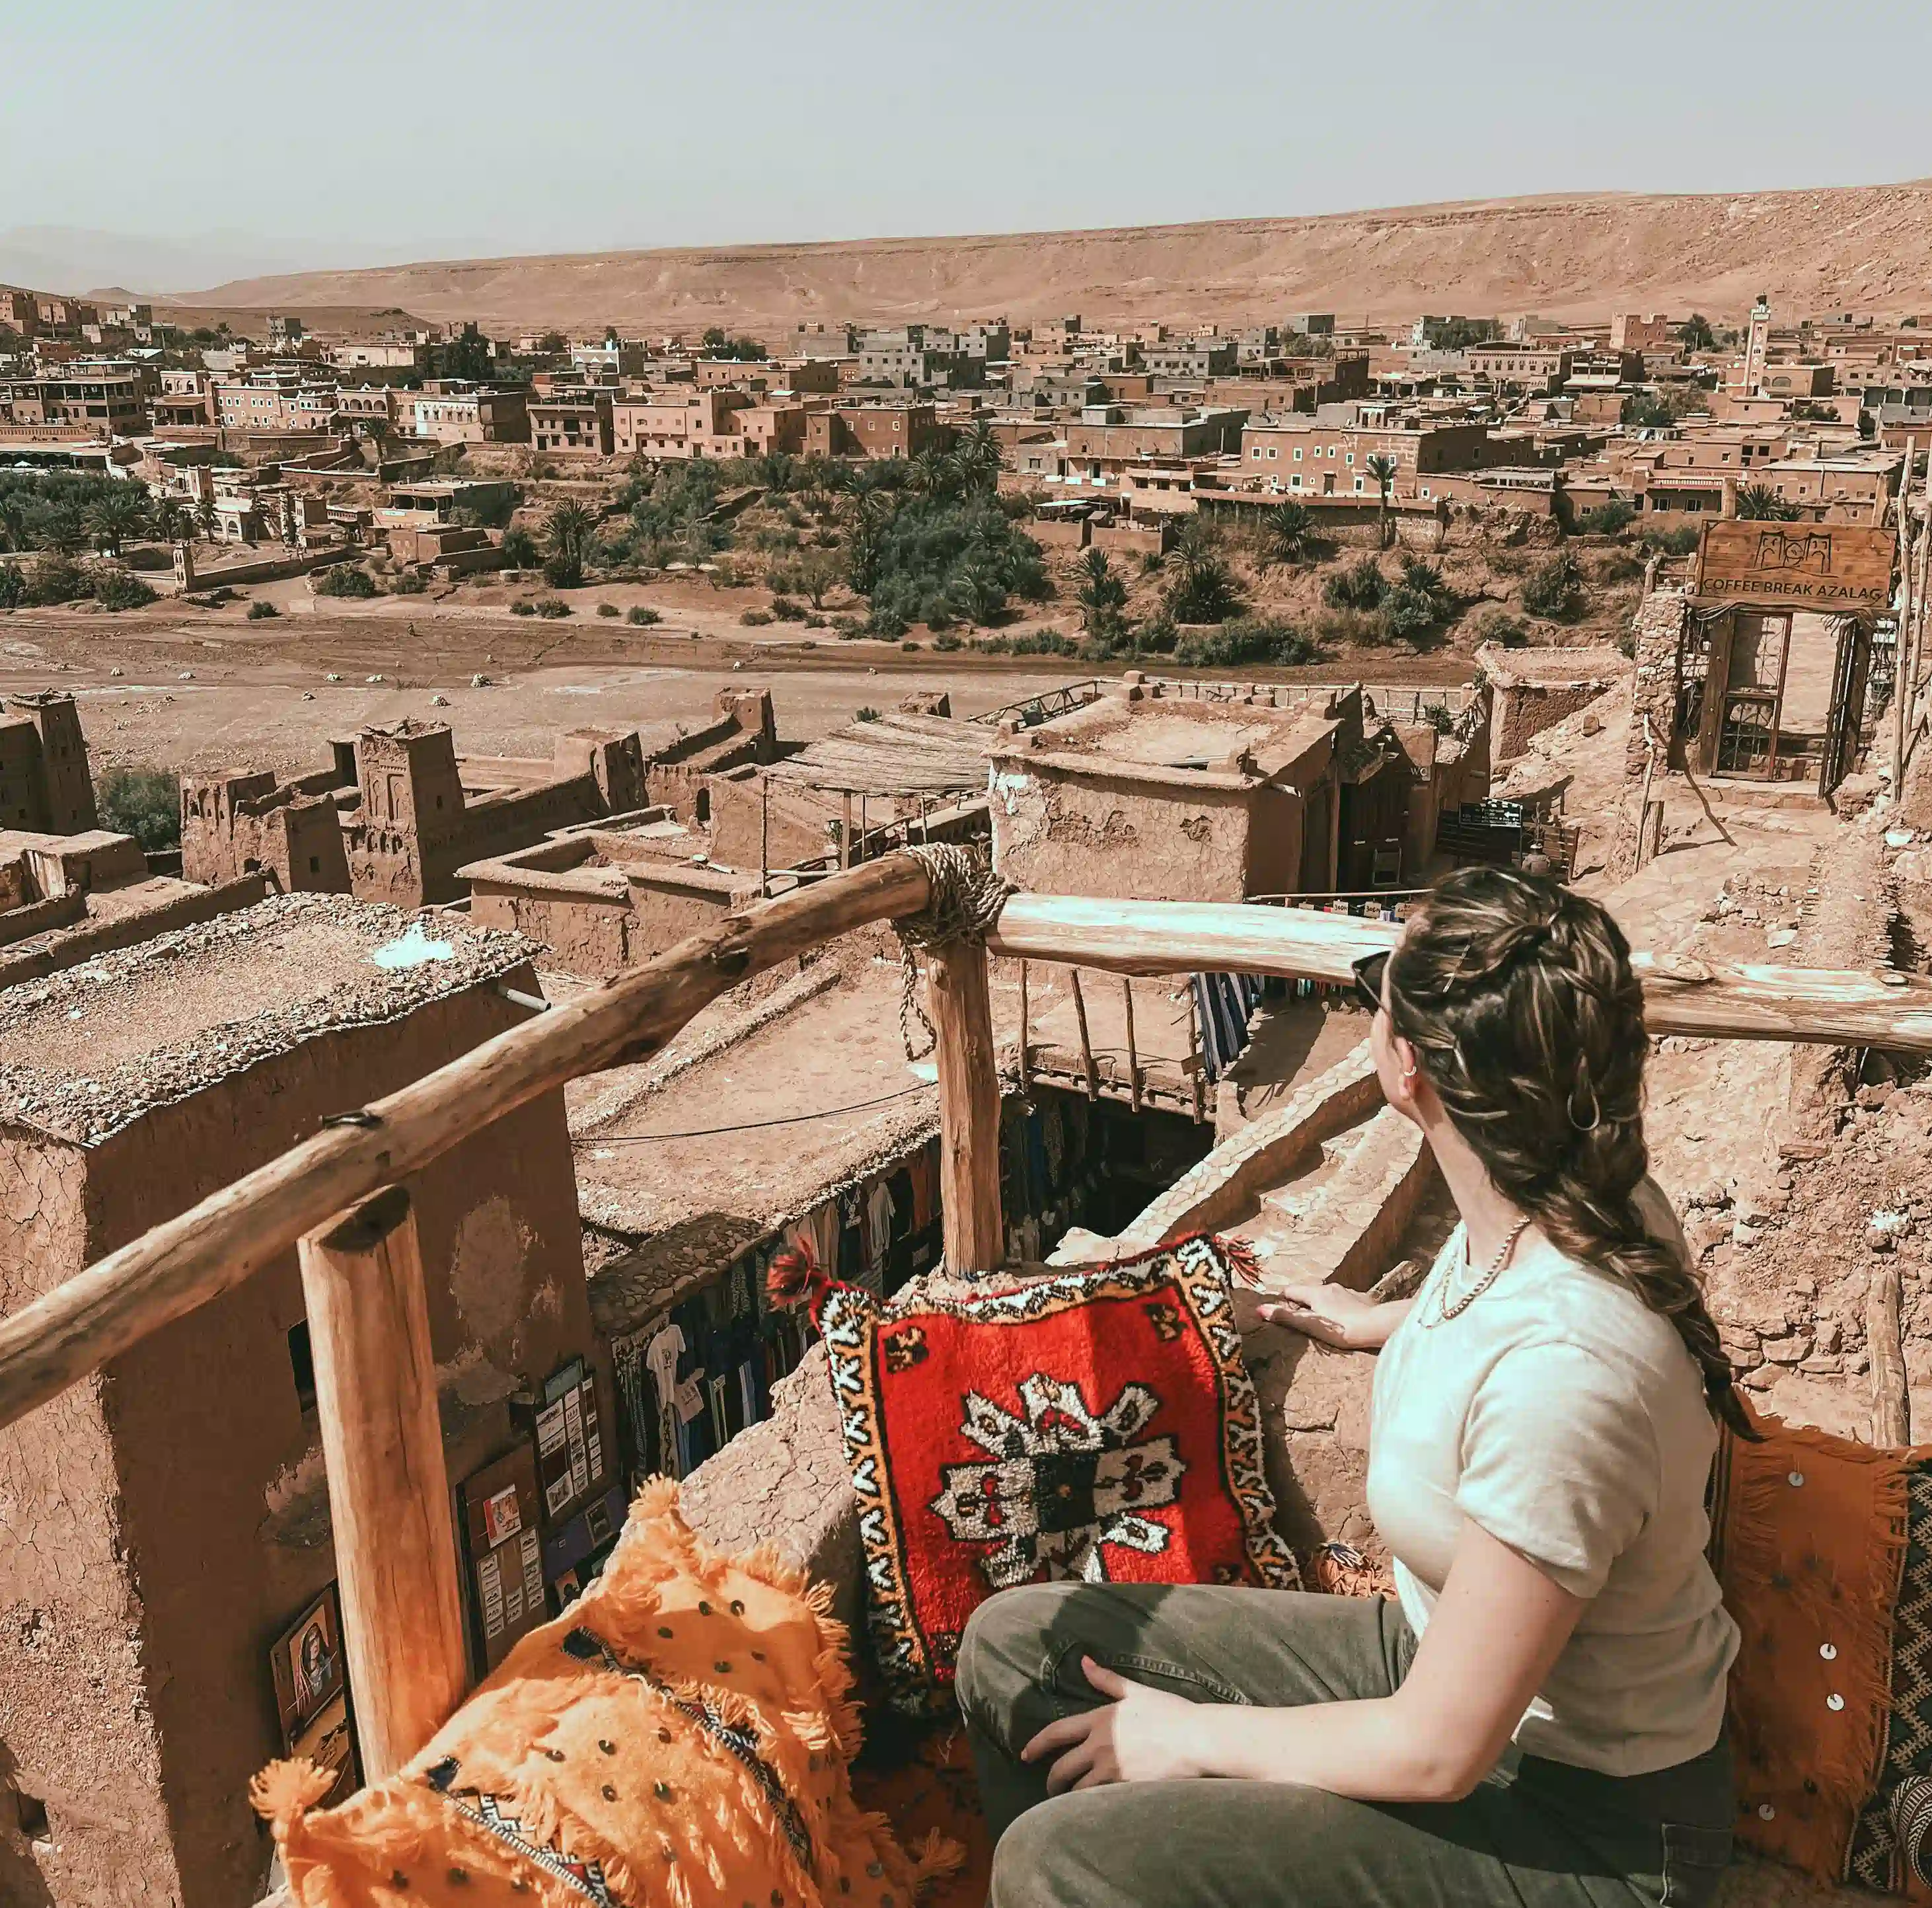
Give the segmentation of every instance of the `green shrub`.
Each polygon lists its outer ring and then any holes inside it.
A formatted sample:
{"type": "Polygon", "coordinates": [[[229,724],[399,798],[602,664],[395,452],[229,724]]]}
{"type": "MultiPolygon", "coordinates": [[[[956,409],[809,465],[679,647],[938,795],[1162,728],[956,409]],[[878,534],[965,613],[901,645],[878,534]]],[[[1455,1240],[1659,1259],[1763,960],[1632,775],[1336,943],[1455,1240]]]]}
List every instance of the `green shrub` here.
{"type": "Polygon", "coordinates": [[[1017,529],[995,500],[986,496],[898,495],[875,488],[865,498],[851,534],[848,581],[872,601],[872,626],[878,632],[896,635],[916,620],[938,629],[954,617],[982,623],[992,620],[1012,597],[1037,601],[1052,592],[1039,546],[1017,529]]]}
{"type": "Polygon", "coordinates": [[[613,603],[604,602],[598,603],[596,613],[601,617],[618,618],[621,614],[619,606],[613,603]]]}
{"type": "Polygon", "coordinates": [[[111,613],[141,608],[156,600],[157,592],[143,580],[118,566],[96,565],[88,573],[86,580],[98,606],[111,613]]]}
{"type": "Polygon", "coordinates": [[[1532,615],[1551,620],[1565,620],[1579,613],[1584,602],[1581,571],[1574,555],[1566,549],[1531,571],[1525,580],[1521,597],[1522,608],[1532,615]]]}
{"type": "Polygon", "coordinates": [[[781,621],[803,621],[808,612],[803,605],[783,595],[774,597],[770,606],[772,616],[781,621]]]}
{"type": "Polygon", "coordinates": [[[1658,551],[1671,557],[1682,557],[1696,552],[1702,537],[1700,527],[1693,524],[1663,529],[1646,528],[1640,539],[1640,547],[1646,550],[1658,551]]]}
{"type": "Polygon", "coordinates": [[[547,620],[556,620],[569,617],[573,613],[571,605],[556,596],[536,598],[532,606],[535,615],[547,620]]]}
{"type": "Polygon", "coordinates": [[[396,576],[390,586],[392,593],[398,595],[414,595],[427,593],[428,580],[420,570],[412,568],[405,569],[396,576]]]}
{"type": "Polygon", "coordinates": [[[510,613],[514,616],[528,617],[536,614],[534,602],[529,599],[519,599],[509,604],[510,613]]]}
{"type": "Polygon", "coordinates": [[[108,770],[96,785],[97,807],[102,828],[133,837],[146,853],[166,852],[179,848],[182,843],[179,782],[173,773],[159,769],[134,768],[108,770]]]}
{"type": "Polygon", "coordinates": [[[507,568],[527,569],[536,566],[539,558],[538,546],[532,533],[524,527],[513,527],[506,531],[501,545],[507,568]]]}
{"type": "Polygon", "coordinates": [[[68,602],[91,594],[89,581],[80,564],[70,556],[49,550],[38,557],[28,575],[28,600],[36,605],[46,606],[68,602]]]}
{"type": "Polygon", "coordinates": [[[922,649],[922,645],[918,641],[908,639],[901,643],[902,651],[916,652],[922,649]]]}
{"type": "Polygon", "coordinates": [[[1370,611],[1380,608],[1389,585],[1375,556],[1366,554],[1347,569],[1331,572],[1324,580],[1323,593],[1324,605],[1332,609],[1370,611]]]}
{"type": "Polygon", "coordinates": [[[932,645],[934,650],[944,653],[952,653],[964,647],[963,639],[956,633],[949,631],[934,635],[932,645]]]}
{"type": "Polygon", "coordinates": [[[860,708],[855,713],[855,720],[860,723],[875,723],[881,720],[880,711],[868,705],[860,708]]]}
{"type": "Polygon", "coordinates": [[[1528,644],[1530,632],[1527,625],[1519,617],[1499,609],[1488,613],[1477,626],[1475,634],[1479,642],[1490,642],[1508,649],[1522,648],[1528,644]]]}
{"type": "Polygon", "coordinates": [[[807,611],[802,618],[803,626],[810,629],[823,629],[827,627],[827,619],[823,615],[814,611],[807,611]]]}
{"type": "Polygon", "coordinates": [[[627,621],[632,626],[644,627],[656,625],[662,621],[661,614],[655,608],[644,605],[634,605],[627,611],[627,621]]]}
{"type": "Polygon", "coordinates": [[[1239,614],[1244,605],[1238,585],[1230,566],[1211,548],[1178,551],[1169,566],[1170,575],[1162,600],[1167,613],[1178,623],[1218,623],[1239,614]]]}
{"type": "Polygon", "coordinates": [[[313,586],[316,596],[350,599],[370,599],[381,593],[375,581],[366,570],[350,563],[336,565],[326,569],[313,586]]]}
{"type": "Polygon", "coordinates": [[[10,560],[0,563],[0,610],[12,611],[28,599],[29,587],[27,578],[17,562],[10,560]]]}
{"type": "Polygon", "coordinates": [[[775,620],[772,612],[750,606],[742,611],[738,620],[742,626],[755,627],[769,626],[775,620]]]}
{"type": "Polygon", "coordinates": [[[265,599],[257,599],[250,602],[247,614],[248,620],[269,620],[278,617],[280,613],[274,602],[265,599]]]}
{"type": "Polygon", "coordinates": [[[1634,519],[1636,513],[1634,506],[1627,500],[1613,497],[1604,504],[1585,512],[1577,520],[1577,528],[1582,533],[1610,536],[1620,534],[1634,519]]]}
{"type": "Polygon", "coordinates": [[[1292,667],[1320,660],[1320,648],[1310,638],[1292,624],[1259,615],[1231,620],[1211,632],[1187,632],[1179,637],[1174,651],[1177,660],[1190,667],[1234,668],[1254,663],[1292,667]]]}
{"type": "Polygon", "coordinates": [[[1074,656],[1079,654],[1080,645],[1076,640],[1053,629],[1041,629],[1016,633],[1007,640],[1008,652],[1016,655],[1074,656]]]}

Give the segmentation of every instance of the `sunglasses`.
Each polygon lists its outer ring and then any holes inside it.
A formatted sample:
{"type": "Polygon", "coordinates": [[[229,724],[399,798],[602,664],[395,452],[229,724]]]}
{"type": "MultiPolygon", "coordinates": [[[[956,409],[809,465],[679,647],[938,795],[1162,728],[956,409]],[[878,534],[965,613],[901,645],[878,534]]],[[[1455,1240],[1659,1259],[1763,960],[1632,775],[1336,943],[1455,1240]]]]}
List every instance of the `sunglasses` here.
{"type": "Polygon", "coordinates": [[[1384,984],[1390,952],[1386,950],[1376,952],[1352,963],[1353,984],[1357,997],[1372,1014],[1384,1008],[1384,984]]]}

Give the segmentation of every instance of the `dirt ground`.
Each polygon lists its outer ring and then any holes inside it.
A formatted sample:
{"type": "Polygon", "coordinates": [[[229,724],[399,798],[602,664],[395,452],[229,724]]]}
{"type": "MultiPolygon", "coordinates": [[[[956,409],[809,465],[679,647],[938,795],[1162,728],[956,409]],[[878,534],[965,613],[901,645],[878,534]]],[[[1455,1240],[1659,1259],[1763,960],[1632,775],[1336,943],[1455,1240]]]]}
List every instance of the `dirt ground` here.
{"type": "MultiPolygon", "coordinates": [[[[326,760],[327,738],[406,716],[448,721],[465,753],[548,757],[559,732],[582,725],[640,728],[648,745],[709,719],[719,687],[772,685],[782,736],[809,741],[850,721],[861,706],[888,708],[915,689],[949,689],[957,716],[976,714],[1094,673],[1075,661],[905,649],[897,642],[740,626],[740,610],[769,593],[672,581],[590,587],[568,593],[573,615],[553,621],[510,614],[512,597],[533,593],[500,584],[466,588],[454,599],[390,596],[367,603],[318,603],[302,578],[262,585],[218,611],[166,599],[139,612],[34,609],[0,615],[0,693],[59,687],[76,695],[96,768],[138,765],[202,772],[230,766],[304,772],[326,760]],[[664,620],[648,629],[596,613],[599,602],[655,607],[664,620]],[[248,602],[274,602],[277,618],[249,620],[248,602]]],[[[1448,653],[1412,658],[1382,656],[1368,674],[1428,686],[1466,681],[1468,659],[1448,653]]],[[[1256,680],[1346,680],[1365,667],[1359,662],[1304,669],[1244,671],[1256,680]]]]}

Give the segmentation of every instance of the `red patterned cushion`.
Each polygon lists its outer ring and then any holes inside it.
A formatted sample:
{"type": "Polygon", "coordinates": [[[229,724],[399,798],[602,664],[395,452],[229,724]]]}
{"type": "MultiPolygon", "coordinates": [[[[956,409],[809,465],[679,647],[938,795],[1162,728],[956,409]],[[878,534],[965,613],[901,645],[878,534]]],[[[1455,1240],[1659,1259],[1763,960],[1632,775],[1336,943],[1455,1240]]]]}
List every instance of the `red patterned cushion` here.
{"type": "Polygon", "coordinates": [[[1272,1528],[1275,1506],[1263,1473],[1258,1410],[1234,1321],[1227,1248],[1203,1236],[1115,1266],[1075,1269],[958,1302],[884,1307],[862,1289],[833,1285],[818,1308],[860,1507],[872,1633],[895,1702],[914,1711],[933,1707],[951,1683],[961,1634],[974,1609],[997,1589],[1046,1579],[1298,1585],[1294,1558],[1272,1528]]]}

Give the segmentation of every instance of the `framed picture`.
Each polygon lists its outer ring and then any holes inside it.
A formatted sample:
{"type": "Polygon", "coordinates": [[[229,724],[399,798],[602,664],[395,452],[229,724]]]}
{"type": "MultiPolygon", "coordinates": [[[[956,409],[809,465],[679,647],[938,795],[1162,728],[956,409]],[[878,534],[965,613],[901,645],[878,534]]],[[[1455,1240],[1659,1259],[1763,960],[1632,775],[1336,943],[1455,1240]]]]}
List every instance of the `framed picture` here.
{"type": "Polygon", "coordinates": [[[306,1723],[290,1746],[290,1753],[336,1772],[336,1780],[318,1807],[332,1807],[348,1798],[358,1786],[353,1739],[348,1716],[346,1692],[338,1692],[306,1723]]]}
{"type": "Polygon", "coordinates": [[[297,1741],[326,1708],[346,1695],[346,1678],[339,1608],[334,1585],[326,1588],[275,1643],[271,1654],[272,1672],[285,1745],[294,1753],[297,1741]]]}

